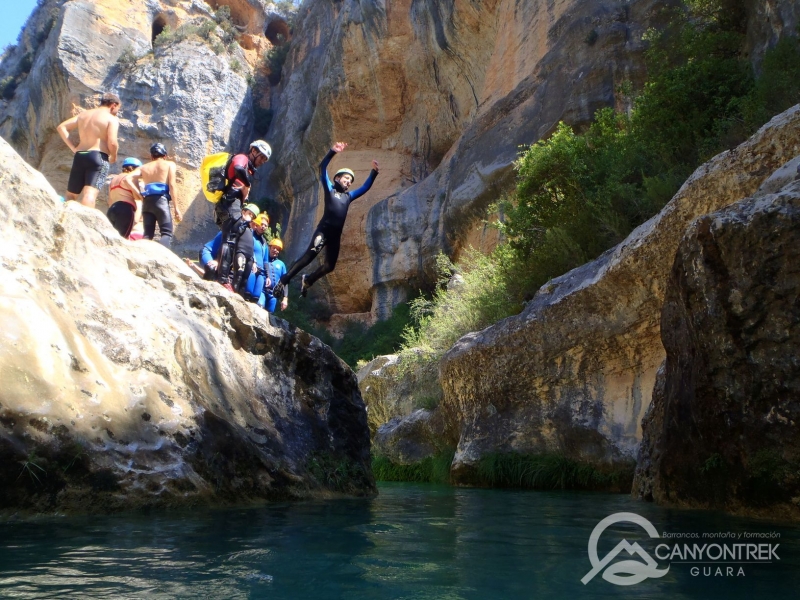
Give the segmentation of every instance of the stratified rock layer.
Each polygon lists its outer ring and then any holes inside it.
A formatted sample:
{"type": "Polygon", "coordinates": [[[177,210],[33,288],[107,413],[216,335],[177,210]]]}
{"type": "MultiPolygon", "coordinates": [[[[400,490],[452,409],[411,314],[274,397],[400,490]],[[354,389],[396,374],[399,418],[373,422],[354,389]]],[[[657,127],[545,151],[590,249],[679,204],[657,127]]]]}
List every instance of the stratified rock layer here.
{"type": "Polygon", "coordinates": [[[73,203],[62,205],[48,183],[0,139],[0,395],[0,509],[97,511],[150,506],[227,503],[341,492],[370,495],[374,490],[369,461],[369,435],[365,411],[353,372],[324,344],[209,282],[200,281],[175,255],[156,243],[123,241],[101,213],[73,203]]]}
{"type": "Polygon", "coordinates": [[[752,195],[769,175],[800,152],[800,107],[795,107],[771,121],[747,142],[700,167],[658,215],[635,230],[625,241],[596,260],[555,279],[541,289],[521,314],[460,339],[441,361],[441,375],[444,397],[440,407],[459,441],[453,465],[453,476],[469,478],[468,472],[485,453],[513,451],[527,453],[558,452],[573,458],[602,463],[634,460],[642,437],[641,419],[650,404],[657,371],[665,356],[661,340],[660,316],[668,277],[679,241],[691,220],[752,195]]]}
{"type": "MultiPolygon", "coordinates": [[[[793,181],[772,193],[762,193],[694,221],[681,242],[673,265],[663,309],[661,328],[666,360],[648,417],[633,492],[635,496],[665,504],[709,507],[774,516],[781,514],[800,519],[800,322],[800,181],[793,181]]],[[[798,159],[789,171],[795,180],[798,159]]],[[[775,187],[770,181],[763,192],[775,187]]],[[[776,180],[785,184],[785,176],[776,180]]]]}

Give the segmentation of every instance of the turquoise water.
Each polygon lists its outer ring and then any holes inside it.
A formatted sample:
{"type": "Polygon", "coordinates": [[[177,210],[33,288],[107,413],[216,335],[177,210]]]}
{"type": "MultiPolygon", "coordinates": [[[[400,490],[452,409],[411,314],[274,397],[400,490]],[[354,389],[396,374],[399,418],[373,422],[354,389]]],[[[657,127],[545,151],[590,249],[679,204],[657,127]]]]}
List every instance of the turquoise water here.
{"type": "MultiPolygon", "coordinates": [[[[734,518],[717,513],[667,510],[620,495],[480,490],[409,484],[383,484],[377,499],[275,504],[263,508],[40,519],[0,524],[0,597],[33,598],[250,598],[370,599],[597,598],[675,598],[776,599],[800,597],[800,528],[793,525],[734,518]],[[586,552],[590,534],[600,520],[616,512],[635,512],[650,520],[659,532],[750,532],[779,534],[778,562],[742,565],[744,577],[691,575],[688,564],[671,564],[667,575],[627,587],[614,586],[599,575],[584,585],[579,581],[592,569],[586,552]]],[[[636,525],[620,524],[607,530],[598,546],[600,559],[623,537],[652,551],[646,535],[636,525]]]]}

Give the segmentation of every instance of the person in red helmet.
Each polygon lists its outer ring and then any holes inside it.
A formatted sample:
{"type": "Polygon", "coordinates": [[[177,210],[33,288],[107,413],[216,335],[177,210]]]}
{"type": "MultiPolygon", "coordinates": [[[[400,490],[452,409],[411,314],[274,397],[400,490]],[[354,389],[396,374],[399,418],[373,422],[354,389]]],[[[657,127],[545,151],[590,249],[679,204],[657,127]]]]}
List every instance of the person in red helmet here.
{"type": "Polygon", "coordinates": [[[225,170],[226,183],[221,199],[214,205],[215,221],[222,233],[223,241],[218,259],[218,280],[224,287],[232,287],[232,270],[237,240],[248,227],[249,223],[242,220],[242,205],[248,199],[252,183],[251,179],[257,169],[268,162],[272,153],[271,147],[264,140],[256,140],[250,144],[248,153],[234,155],[227,164],[225,170]]]}

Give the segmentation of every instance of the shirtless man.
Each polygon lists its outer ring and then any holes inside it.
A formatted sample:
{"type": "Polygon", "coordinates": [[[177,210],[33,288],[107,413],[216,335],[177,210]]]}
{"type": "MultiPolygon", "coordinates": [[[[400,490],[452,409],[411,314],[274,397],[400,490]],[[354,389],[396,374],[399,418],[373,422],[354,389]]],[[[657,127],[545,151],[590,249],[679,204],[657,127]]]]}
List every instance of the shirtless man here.
{"type": "Polygon", "coordinates": [[[160,231],[160,244],[170,248],[173,234],[173,222],[170,207],[174,210],[176,223],[181,222],[182,216],[177,207],[174,194],[177,190],[176,179],[176,163],[168,159],[166,147],[160,143],[156,143],[150,148],[151,161],[128,175],[124,181],[130,187],[139,189],[139,179],[143,182],[144,186],[142,210],[142,218],[144,226],[144,239],[153,240],[155,233],[155,228],[157,223],[160,231]]]}
{"type": "Polygon", "coordinates": [[[105,93],[98,108],[87,110],[76,116],[63,122],[58,126],[57,131],[65,143],[75,155],[68,183],[66,198],[70,200],[76,200],[82,195],[81,204],[94,208],[100,187],[105,184],[110,163],[116,163],[118,148],[118,135],[119,121],[117,117],[121,104],[119,97],[115,94],[105,93]],[[69,139],[70,132],[78,129],[79,143],[75,146],[69,139]]]}

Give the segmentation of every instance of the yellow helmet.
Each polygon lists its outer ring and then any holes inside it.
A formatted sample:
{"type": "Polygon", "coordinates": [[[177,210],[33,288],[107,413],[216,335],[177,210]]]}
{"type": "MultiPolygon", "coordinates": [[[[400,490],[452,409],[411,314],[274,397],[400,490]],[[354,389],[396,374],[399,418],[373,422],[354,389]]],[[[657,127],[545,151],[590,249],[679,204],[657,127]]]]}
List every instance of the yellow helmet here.
{"type": "Polygon", "coordinates": [[[266,212],[263,212],[257,216],[253,221],[256,225],[265,227],[269,225],[269,220],[268,216],[266,212]]]}
{"type": "Polygon", "coordinates": [[[283,246],[282,241],[278,238],[273,238],[268,244],[268,246],[274,246],[282,250],[283,246]]]}

